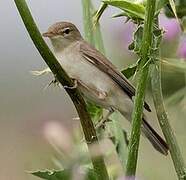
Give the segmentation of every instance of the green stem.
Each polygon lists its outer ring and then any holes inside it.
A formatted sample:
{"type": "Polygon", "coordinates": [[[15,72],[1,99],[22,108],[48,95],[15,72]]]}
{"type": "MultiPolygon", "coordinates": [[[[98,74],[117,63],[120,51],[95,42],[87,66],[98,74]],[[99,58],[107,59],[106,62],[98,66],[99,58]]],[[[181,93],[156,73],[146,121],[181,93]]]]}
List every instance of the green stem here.
{"type": "Polygon", "coordinates": [[[145,18],[143,36],[142,41],[141,52],[140,50],[141,59],[139,67],[139,77],[137,85],[136,96],[135,94],[134,108],[132,116],[132,127],[131,136],[129,144],[129,150],[126,169],[126,176],[135,176],[136,172],[138,154],[139,144],[140,139],[141,125],[143,110],[145,91],[148,77],[149,65],[148,61],[149,59],[149,54],[152,42],[152,37],[154,18],[155,10],[156,0],[147,0],[146,9],[146,13],[145,18]]]}
{"type": "MultiPolygon", "coordinates": [[[[73,86],[73,83],[61,66],[53,54],[50,50],[41,36],[41,35],[36,25],[29,9],[25,1],[26,0],[14,0],[18,10],[30,36],[33,42],[46,63],[49,67],[50,68],[54,75],[62,85],[63,86],[73,86]]],[[[75,106],[80,118],[81,123],[89,150],[93,166],[99,180],[105,179],[109,179],[107,173],[106,168],[103,157],[101,155],[95,158],[95,154],[96,153],[92,152],[91,145],[94,143],[98,143],[98,141],[96,133],[94,126],[86,109],[86,105],[83,98],[82,97],[77,89],[66,89],[66,90],[75,106]]],[[[99,148],[99,147],[97,147],[98,153],[102,154],[99,148]]]]}
{"type": "Polygon", "coordinates": [[[158,119],[163,133],[168,144],[170,151],[170,152],[174,165],[179,180],[186,180],[186,173],[185,164],[178,145],[176,138],[172,129],[169,123],[168,118],[163,101],[163,98],[161,84],[161,71],[160,62],[156,62],[153,66],[152,71],[152,75],[151,79],[153,98],[155,107],[157,114],[158,119]]]}
{"type": "Polygon", "coordinates": [[[93,45],[95,44],[94,38],[93,33],[94,35],[93,28],[93,22],[92,18],[93,12],[92,12],[93,10],[91,0],[82,0],[83,12],[83,17],[84,27],[85,39],[90,43],[93,45]]]}
{"type": "MultiPolygon", "coordinates": [[[[153,98],[156,111],[159,122],[161,128],[165,138],[168,144],[170,152],[174,165],[177,175],[179,180],[186,180],[186,172],[184,160],[181,154],[180,149],[177,142],[174,132],[170,125],[168,118],[168,115],[165,109],[163,98],[161,83],[161,61],[153,61],[155,62],[152,68],[151,77],[151,82],[153,98]]],[[[159,52],[155,55],[158,57],[159,57],[159,52]]],[[[156,24],[158,25],[158,19],[156,24]]]]}
{"type": "MultiPolygon", "coordinates": [[[[94,8],[92,5],[90,0],[82,0],[83,10],[84,8],[83,15],[84,22],[85,36],[86,40],[91,43],[93,41],[94,43],[93,45],[100,51],[104,54],[105,54],[104,44],[103,42],[101,30],[100,31],[99,19],[102,14],[107,7],[107,5],[106,4],[102,4],[101,6],[94,17],[92,12],[95,12],[94,8]],[[91,27],[94,29],[86,29],[89,28],[91,27]],[[94,37],[94,38],[92,41],[92,37],[94,37]],[[91,16],[91,19],[87,19],[90,18],[91,16]],[[89,34],[86,33],[89,32],[89,34]]],[[[119,123],[117,118],[116,117],[112,120],[113,124],[114,134],[117,151],[122,166],[124,171],[125,171],[126,163],[126,159],[127,155],[126,153],[127,147],[124,136],[123,131],[119,123]]]]}
{"type": "Polygon", "coordinates": [[[114,114],[112,121],[113,122],[113,126],[115,141],[116,151],[120,160],[121,164],[122,167],[124,172],[126,171],[126,167],[127,151],[127,143],[126,143],[123,130],[118,117],[117,114],[114,114]]]}
{"type": "Polygon", "coordinates": [[[85,34],[85,38],[88,42],[94,46],[100,51],[104,54],[105,54],[105,51],[103,41],[102,34],[100,28],[100,26],[98,22],[94,25],[93,18],[93,16],[95,12],[95,10],[91,2],[91,0],[82,0],[83,14],[84,30],[85,34]]]}

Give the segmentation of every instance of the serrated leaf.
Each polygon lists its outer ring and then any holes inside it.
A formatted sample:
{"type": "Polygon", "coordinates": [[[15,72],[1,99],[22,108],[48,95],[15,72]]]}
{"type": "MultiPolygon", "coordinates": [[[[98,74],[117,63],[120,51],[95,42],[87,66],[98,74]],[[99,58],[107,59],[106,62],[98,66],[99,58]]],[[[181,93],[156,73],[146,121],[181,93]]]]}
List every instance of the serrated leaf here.
{"type": "Polygon", "coordinates": [[[113,1],[106,0],[108,1],[103,1],[104,3],[109,5],[114,6],[124,11],[131,17],[135,18],[144,19],[145,13],[145,7],[143,5],[129,1],[121,0],[111,0],[113,1]]]}
{"type": "Polygon", "coordinates": [[[139,24],[137,25],[142,24],[143,20],[135,17],[132,17],[130,13],[125,12],[121,12],[121,13],[113,15],[112,18],[114,18],[123,17],[123,16],[127,18],[125,22],[129,22],[127,21],[132,20],[134,24],[139,24]]]}
{"type": "Polygon", "coordinates": [[[136,54],[139,54],[142,42],[143,32],[143,27],[141,26],[139,26],[135,32],[134,34],[133,41],[129,46],[128,48],[129,50],[133,50],[136,54]]]}
{"type": "Polygon", "coordinates": [[[155,29],[153,32],[153,38],[152,47],[150,53],[151,60],[152,59],[156,59],[157,55],[159,52],[160,46],[162,41],[163,33],[164,33],[163,30],[159,29],[155,29]]]}
{"type": "MultiPolygon", "coordinates": [[[[73,171],[70,169],[64,169],[66,170],[56,171],[48,171],[50,170],[43,171],[39,171],[31,173],[31,174],[46,180],[70,180],[72,179],[72,175],[73,171]]],[[[96,175],[94,171],[95,170],[89,169],[85,169],[85,171],[83,172],[77,172],[77,177],[79,173],[79,176],[83,175],[84,179],[85,180],[96,180],[96,175]]]]}
{"type": "Polygon", "coordinates": [[[137,64],[134,64],[121,71],[124,76],[128,79],[134,75],[137,69],[137,64]]]}

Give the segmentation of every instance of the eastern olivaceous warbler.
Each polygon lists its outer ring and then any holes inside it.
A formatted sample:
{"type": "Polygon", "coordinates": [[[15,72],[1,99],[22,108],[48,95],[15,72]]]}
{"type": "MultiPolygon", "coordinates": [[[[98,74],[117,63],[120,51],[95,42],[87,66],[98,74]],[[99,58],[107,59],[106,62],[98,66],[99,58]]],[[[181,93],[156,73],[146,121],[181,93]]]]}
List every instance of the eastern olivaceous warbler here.
{"type": "MultiPolygon", "coordinates": [[[[135,94],[135,88],[131,84],[117,69],[107,58],[87,42],[83,39],[79,31],[74,24],[67,22],[58,22],[51,26],[46,33],[43,34],[44,37],[50,38],[52,44],[54,49],[54,53],[56,57],[64,69],[73,80],[77,83],[77,87],[82,93],[84,97],[94,102],[98,105],[110,111],[116,110],[120,112],[124,117],[130,121],[133,108],[133,103],[132,98],[135,94]]],[[[148,139],[155,148],[155,149],[164,154],[167,155],[168,151],[168,147],[166,143],[156,132],[145,119],[145,111],[152,111],[146,102],[143,107],[145,108],[142,123],[142,132],[148,139]]]]}

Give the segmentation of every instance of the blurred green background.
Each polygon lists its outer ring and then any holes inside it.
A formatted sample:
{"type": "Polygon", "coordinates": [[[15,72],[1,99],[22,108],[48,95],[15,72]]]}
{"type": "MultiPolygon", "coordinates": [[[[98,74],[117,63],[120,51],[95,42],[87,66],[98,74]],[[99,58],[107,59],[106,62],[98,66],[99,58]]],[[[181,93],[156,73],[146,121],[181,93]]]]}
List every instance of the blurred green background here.
{"type": "MultiPolygon", "coordinates": [[[[72,129],[79,126],[78,121],[72,120],[77,115],[75,109],[65,91],[52,86],[46,89],[45,88],[52,78],[51,76],[34,77],[30,72],[32,70],[39,70],[47,67],[44,63],[29,37],[23,25],[13,1],[9,0],[1,0],[0,3],[0,60],[1,64],[0,69],[0,146],[0,180],[34,180],[39,179],[28,174],[28,171],[40,169],[52,169],[57,168],[53,160],[55,150],[51,145],[52,141],[56,141],[67,149],[71,147],[68,143],[64,143],[69,138],[70,140],[72,129]]],[[[162,15],[161,20],[161,25],[165,28],[166,32],[162,48],[162,56],[167,58],[171,57],[177,59],[173,62],[177,66],[167,66],[163,65],[163,87],[166,106],[169,113],[170,121],[174,129],[184,157],[186,157],[186,123],[185,119],[186,115],[185,81],[186,75],[184,68],[178,68],[179,62],[178,57],[183,57],[186,50],[184,47],[185,37],[181,34],[176,21],[168,19],[162,15]]],[[[134,63],[137,58],[130,52],[127,49],[132,37],[133,27],[132,23],[124,24],[124,18],[112,19],[111,16],[119,10],[110,8],[105,12],[101,21],[102,29],[107,55],[120,70],[130,64],[134,63]]],[[[70,21],[77,25],[79,29],[83,32],[82,9],[80,0],[69,1],[63,0],[33,0],[28,2],[29,6],[41,32],[45,32],[50,25],[57,21],[70,21]]],[[[150,144],[142,137],[140,148],[138,175],[139,179],[146,180],[166,179],[175,180],[176,176],[170,156],[165,157],[153,150],[150,144]]],[[[156,119],[155,113],[150,114],[152,124],[160,131],[156,119]]],[[[151,95],[148,93],[148,101],[152,103],[151,95]]],[[[95,4],[97,8],[100,1],[96,0],[95,4]]]]}

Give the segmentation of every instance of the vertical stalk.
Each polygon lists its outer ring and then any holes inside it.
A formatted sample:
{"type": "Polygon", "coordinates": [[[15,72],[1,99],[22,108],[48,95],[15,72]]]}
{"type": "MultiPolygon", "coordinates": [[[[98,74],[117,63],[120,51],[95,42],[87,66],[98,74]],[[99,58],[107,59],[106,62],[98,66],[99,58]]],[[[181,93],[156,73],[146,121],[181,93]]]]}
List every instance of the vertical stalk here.
{"type": "MultiPolygon", "coordinates": [[[[173,160],[174,166],[179,180],[186,180],[186,174],[185,163],[180,151],[173,129],[172,129],[168,119],[168,115],[165,109],[164,103],[163,101],[163,97],[161,83],[161,62],[159,61],[153,61],[155,62],[152,68],[151,77],[151,83],[153,98],[156,111],[159,123],[166,140],[168,144],[172,160],[173,160]]],[[[160,59],[159,56],[159,52],[155,55],[158,57],[154,57],[160,59]]],[[[158,19],[156,25],[158,26],[158,19]]]]}
{"type": "Polygon", "coordinates": [[[140,137],[141,125],[143,110],[145,92],[147,81],[149,69],[149,64],[148,62],[149,58],[149,54],[152,42],[152,36],[154,19],[156,0],[147,0],[144,27],[142,42],[140,54],[141,58],[139,68],[139,74],[138,72],[139,78],[137,84],[137,88],[135,97],[133,114],[132,115],[132,126],[131,137],[129,143],[129,150],[126,169],[126,176],[135,176],[136,172],[138,153],[140,137]]]}
{"type": "MultiPolygon", "coordinates": [[[[94,43],[93,45],[100,51],[104,54],[105,54],[104,44],[103,42],[101,30],[100,31],[99,19],[103,12],[107,7],[107,5],[106,4],[102,4],[100,8],[97,12],[97,14],[93,16],[93,12],[95,12],[93,5],[92,5],[90,0],[82,0],[83,9],[83,17],[84,23],[85,39],[90,43],[94,43]],[[91,18],[91,19],[88,18],[92,17],[91,18]]],[[[114,135],[117,146],[117,152],[123,169],[125,172],[126,164],[126,159],[127,155],[126,153],[127,149],[127,145],[126,145],[124,136],[123,131],[120,125],[119,124],[118,120],[115,116],[112,120],[113,123],[114,135]]]]}
{"type": "MultiPolygon", "coordinates": [[[[93,16],[94,8],[92,3],[91,0],[82,0],[83,16],[84,27],[85,39],[91,44],[95,46],[99,50],[103,53],[105,52],[103,43],[102,36],[99,24],[97,25],[96,26],[94,30],[93,21],[93,16]]],[[[103,113],[103,112],[102,108],[98,107],[97,106],[93,104],[88,102],[87,105],[89,109],[97,109],[98,111],[103,113]]],[[[107,171],[106,166],[104,167],[103,168],[103,173],[105,175],[101,178],[105,180],[109,179],[107,171]]]]}
{"type": "Polygon", "coordinates": [[[116,147],[116,151],[120,160],[122,168],[124,172],[126,171],[126,167],[127,153],[127,145],[123,130],[118,117],[116,113],[113,117],[112,121],[113,123],[113,127],[112,127],[114,131],[115,143],[114,143],[116,147]]]}
{"type": "MultiPolygon", "coordinates": [[[[55,76],[62,85],[63,86],[73,86],[73,83],[61,66],[53,54],[50,50],[41,36],[41,35],[36,25],[29,9],[27,5],[25,0],[14,0],[15,3],[23,21],[28,32],[33,42],[41,55],[55,76]]],[[[109,179],[104,160],[102,156],[95,157],[95,153],[91,151],[93,150],[92,149],[91,145],[98,142],[95,129],[93,124],[87,111],[86,106],[84,100],[77,89],[66,89],[66,90],[75,106],[80,118],[80,120],[83,130],[89,151],[94,169],[98,180],[107,180],[109,179]]],[[[101,155],[101,152],[98,145],[97,150],[101,155]]]]}
{"type": "Polygon", "coordinates": [[[100,51],[104,54],[105,54],[104,44],[103,41],[102,34],[101,32],[99,23],[96,23],[94,26],[93,17],[95,11],[93,6],[91,2],[91,0],[82,0],[83,14],[84,30],[85,34],[85,38],[89,43],[93,45],[100,51]]]}
{"type": "Polygon", "coordinates": [[[82,0],[83,14],[84,29],[85,37],[86,40],[93,45],[95,44],[93,33],[93,22],[92,18],[93,12],[92,13],[93,9],[92,4],[91,5],[91,0],[82,0]]]}

